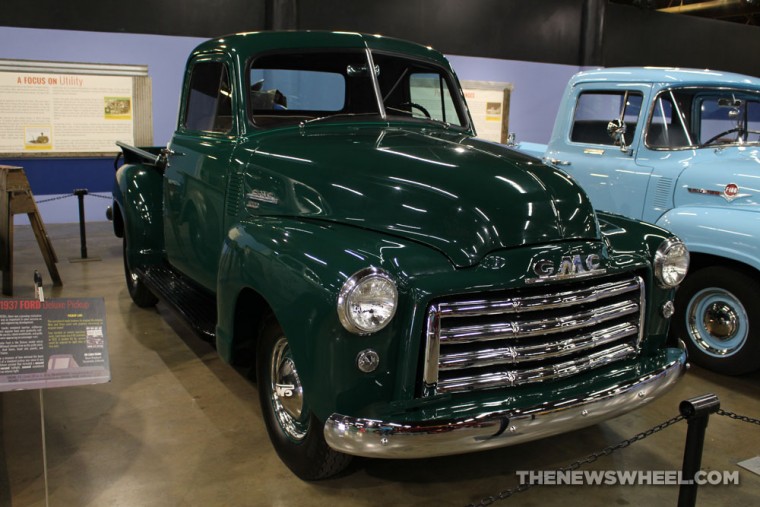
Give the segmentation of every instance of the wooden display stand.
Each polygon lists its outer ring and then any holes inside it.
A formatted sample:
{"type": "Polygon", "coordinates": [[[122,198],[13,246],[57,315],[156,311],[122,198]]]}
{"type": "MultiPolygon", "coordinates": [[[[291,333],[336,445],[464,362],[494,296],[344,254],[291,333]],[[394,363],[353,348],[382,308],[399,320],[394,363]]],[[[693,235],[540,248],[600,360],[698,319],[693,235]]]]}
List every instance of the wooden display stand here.
{"type": "Polygon", "coordinates": [[[12,296],[13,288],[13,215],[26,212],[54,285],[61,286],[62,282],[56,266],[57,257],[46,231],[23,168],[19,167],[0,165],[0,269],[2,273],[2,295],[12,296]]]}

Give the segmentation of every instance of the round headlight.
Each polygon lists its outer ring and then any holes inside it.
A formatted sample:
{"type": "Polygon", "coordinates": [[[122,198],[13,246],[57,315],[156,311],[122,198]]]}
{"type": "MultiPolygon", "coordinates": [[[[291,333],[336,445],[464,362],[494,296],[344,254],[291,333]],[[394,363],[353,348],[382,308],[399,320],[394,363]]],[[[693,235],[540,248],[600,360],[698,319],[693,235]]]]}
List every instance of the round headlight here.
{"type": "Polygon", "coordinates": [[[380,330],[388,324],[395,314],[398,296],[396,285],[389,275],[379,268],[367,268],[359,271],[353,275],[344,283],[339,295],[337,307],[339,319],[342,324],[348,331],[358,334],[369,334],[380,330]]]}
{"type": "Polygon", "coordinates": [[[678,239],[672,238],[665,241],[660,245],[655,254],[654,263],[655,275],[660,285],[665,288],[673,288],[679,285],[686,276],[689,264],[689,254],[685,245],[678,239]]]}

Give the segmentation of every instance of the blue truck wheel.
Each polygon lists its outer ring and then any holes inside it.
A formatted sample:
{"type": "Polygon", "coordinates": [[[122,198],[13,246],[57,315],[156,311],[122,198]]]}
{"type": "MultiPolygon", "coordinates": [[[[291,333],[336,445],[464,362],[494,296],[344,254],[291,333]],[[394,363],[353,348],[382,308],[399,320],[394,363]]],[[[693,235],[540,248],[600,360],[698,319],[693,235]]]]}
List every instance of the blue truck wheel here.
{"type": "Polygon", "coordinates": [[[676,295],[676,313],[673,324],[673,330],[677,337],[685,340],[689,353],[689,359],[698,365],[723,374],[738,375],[751,372],[760,367],[760,302],[756,299],[760,291],[760,284],[746,273],[722,266],[704,268],[689,274],[676,295]]]}

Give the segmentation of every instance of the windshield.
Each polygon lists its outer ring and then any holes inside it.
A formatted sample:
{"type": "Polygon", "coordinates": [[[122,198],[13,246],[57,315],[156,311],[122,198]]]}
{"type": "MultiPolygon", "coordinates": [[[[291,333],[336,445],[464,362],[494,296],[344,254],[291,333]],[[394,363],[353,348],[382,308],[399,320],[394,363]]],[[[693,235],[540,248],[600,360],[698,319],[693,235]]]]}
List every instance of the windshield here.
{"type": "Polygon", "coordinates": [[[760,93],[749,90],[734,90],[689,88],[668,90],[660,93],[654,103],[647,128],[645,143],[652,149],[677,149],[710,147],[730,145],[760,144],[760,93]]]}
{"type": "Polygon", "coordinates": [[[467,127],[465,109],[452,76],[444,69],[430,63],[382,53],[372,53],[371,62],[367,50],[313,52],[286,54],[272,54],[256,58],[251,64],[249,78],[249,110],[252,122],[263,127],[286,124],[357,119],[423,122],[458,127],[467,127]]]}

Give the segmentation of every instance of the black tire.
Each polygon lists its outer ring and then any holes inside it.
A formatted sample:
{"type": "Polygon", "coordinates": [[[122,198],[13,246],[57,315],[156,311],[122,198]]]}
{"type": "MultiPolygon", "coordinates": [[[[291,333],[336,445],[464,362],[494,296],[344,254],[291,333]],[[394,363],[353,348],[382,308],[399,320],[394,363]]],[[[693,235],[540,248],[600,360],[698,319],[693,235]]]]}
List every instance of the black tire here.
{"type": "Polygon", "coordinates": [[[674,319],[671,325],[671,336],[684,340],[689,354],[689,360],[702,367],[722,374],[733,375],[745,374],[760,368],[760,284],[757,279],[742,271],[722,266],[710,266],[689,274],[676,293],[674,319]]]}
{"type": "Polygon", "coordinates": [[[279,457],[295,475],[304,480],[310,481],[328,478],[337,474],[347,467],[351,460],[351,456],[335,451],[328,446],[324,438],[323,425],[311,412],[303,400],[303,392],[287,340],[279,324],[274,318],[268,318],[263,327],[258,339],[256,366],[258,389],[262,412],[270,439],[279,457]]]}
{"type": "Polygon", "coordinates": [[[131,298],[138,307],[145,308],[149,308],[155,306],[159,299],[146,287],[144,283],[134,271],[129,266],[127,255],[127,236],[125,231],[123,243],[123,256],[126,284],[131,298]]]}

